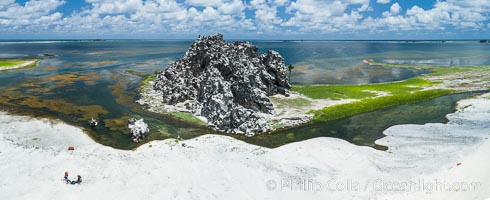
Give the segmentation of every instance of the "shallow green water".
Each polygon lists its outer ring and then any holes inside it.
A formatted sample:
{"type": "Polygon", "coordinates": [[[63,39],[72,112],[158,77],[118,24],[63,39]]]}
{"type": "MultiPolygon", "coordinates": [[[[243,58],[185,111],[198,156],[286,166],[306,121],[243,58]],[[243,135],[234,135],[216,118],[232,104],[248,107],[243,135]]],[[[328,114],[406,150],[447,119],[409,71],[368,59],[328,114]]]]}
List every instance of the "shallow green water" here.
{"type": "Polygon", "coordinates": [[[374,144],[377,139],[384,137],[383,131],[388,128],[395,125],[404,124],[447,123],[446,115],[455,112],[456,101],[476,95],[478,93],[464,93],[462,94],[455,94],[441,97],[431,100],[414,104],[404,105],[378,110],[324,123],[313,123],[293,128],[278,131],[269,135],[259,136],[245,139],[247,142],[273,148],[289,143],[319,137],[332,137],[344,139],[354,144],[373,147],[382,150],[386,150],[386,147],[374,144]]]}

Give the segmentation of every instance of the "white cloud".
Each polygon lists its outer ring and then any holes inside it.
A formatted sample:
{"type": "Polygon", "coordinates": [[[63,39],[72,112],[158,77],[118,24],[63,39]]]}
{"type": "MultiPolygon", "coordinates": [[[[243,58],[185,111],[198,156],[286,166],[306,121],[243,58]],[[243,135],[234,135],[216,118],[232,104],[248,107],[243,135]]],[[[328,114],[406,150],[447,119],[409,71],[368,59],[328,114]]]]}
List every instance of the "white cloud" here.
{"type": "Polygon", "coordinates": [[[489,20],[490,6],[477,0],[461,1],[456,0],[438,1],[434,4],[433,8],[426,10],[417,6],[408,9],[404,15],[402,13],[402,8],[397,2],[392,5],[389,10],[382,13],[382,17],[376,18],[364,15],[365,10],[360,9],[369,5],[369,1],[343,1],[325,0],[320,3],[312,0],[298,0],[292,3],[286,10],[295,15],[281,25],[289,27],[289,26],[296,27],[305,32],[311,32],[320,31],[325,33],[332,32],[346,32],[360,30],[367,30],[372,32],[389,31],[414,30],[442,30],[450,27],[458,29],[481,29],[485,28],[485,22],[489,20]],[[346,12],[347,5],[351,7],[360,4],[360,8],[349,13],[346,12]]]}
{"type": "Polygon", "coordinates": [[[362,18],[361,12],[366,11],[369,6],[370,0],[348,0],[344,1],[328,0],[319,2],[314,0],[297,0],[296,2],[292,2],[286,9],[289,13],[294,13],[294,16],[281,25],[286,26],[298,27],[303,31],[312,31],[317,30],[329,32],[342,30],[343,29],[357,29],[356,26],[357,22],[362,18]],[[349,6],[356,6],[359,8],[353,10],[349,13],[345,13],[349,6]]]}
{"type": "Polygon", "coordinates": [[[243,14],[242,13],[246,7],[242,2],[241,0],[233,0],[233,1],[225,3],[220,5],[218,9],[221,13],[226,14],[239,15],[243,14]]]}
{"type": "MultiPolygon", "coordinates": [[[[347,33],[359,31],[368,32],[376,32],[410,30],[441,30],[450,28],[460,30],[475,30],[480,31],[489,29],[490,5],[484,1],[474,0],[461,1],[457,0],[438,1],[430,8],[425,9],[417,6],[402,9],[397,2],[393,3],[389,9],[383,11],[381,16],[376,18],[369,16],[371,12],[370,0],[252,0],[248,1],[238,0],[84,0],[90,5],[79,10],[64,16],[59,10],[60,6],[69,1],[61,0],[31,0],[22,5],[12,0],[0,0],[0,34],[5,33],[50,31],[59,33],[102,34],[121,34],[132,35],[145,34],[159,36],[184,34],[189,35],[203,34],[219,32],[261,34],[275,35],[286,33],[312,33],[319,34],[339,32],[347,33]]],[[[391,2],[387,0],[377,0],[378,3],[391,2]]]]}
{"type": "Polygon", "coordinates": [[[289,0],[274,0],[273,3],[274,5],[279,6],[283,6],[287,4],[288,2],[289,4],[289,0]]]}
{"type": "Polygon", "coordinates": [[[395,30],[419,30],[423,29],[428,30],[444,30],[450,27],[462,30],[463,29],[485,29],[484,22],[489,20],[490,5],[484,4],[480,1],[474,0],[465,1],[449,0],[444,2],[440,1],[436,2],[433,8],[427,10],[419,7],[420,6],[414,6],[406,11],[406,15],[402,16],[391,16],[391,13],[398,8],[391,9],[390,13],[388,14],[383,13],[383,18],[373,19],[366,20],[364,23],[369,24],[371,29],[384,30],[390,31],[395,30]]]}
{"type": "Polygon", "coordinates": [[[225,2],[222,0],[185,0],[185,3],[192,6],[212,7],[217,7],[223,4],[225,2]]]}
{"type": "Polygon", "coordinates": [[[401,9],[401,7],[397,2],[395,3],[390,7],[390,11],[392,14],[396,14],[400,13],[401,9]]]}
{"type": "Polygon", "coordinates": [[[375,2],[382,4],[386,4],[390,3],[390,0],[378,0],[375,2]]]}
{"type": "MultiPolygon", "coordinates": [[[[398,3],[394,3],[390,8],[390,10],[388,11],[383,12],[382,15],[385,18],[389,18],[391,16],[399,14],[401,11],[401,7],[398,3]]],[[[394,18],[390,18],[391,21],[394,18]]]]}
{"type": "Polygon", "coordinates": [[[0,2],[0,10],[6,9],[4,8],[8,6],[9,6],[15,3],[15,0],[3,0],[1,1],[0,2]]]}
{"type": "Polygon", "coordinates": [[[59,0],[46,0],[42,1],[32,0],[27,2],[23,5],[7,0],[0,3],[0,19],[4,19],[0,21],[0,25],[4,25],[19,26],[25,25],[48,26],[61,18],[62,14],[54,11],[66,2],[59,0]]]}
{"type": "Polygon", "coordinates": [[[276,1],[256,0],[251,0],[249,9],[254,10],[254,20],[256,28],[258,33],[272,33],[280,31],[280,27],[278,25],[282,23],[283,19],[278,16],[278,5],[282,5],[288,2],[286,1],[282,1],[274,0],[276,1]]]}
{"type": "Polygon", "coordinates": [[[140,8],[143,4],[142,0],[119,0],[115,1],[111,0],[86,0],[87,3],[91,3],[92,7],[91,12],[96,13],[102,14],[107,13],[105,14],[122,13],[133,12],[140,8]]]}
{"type": "Polygon", "coordinates": [[[239,0],[229,0],[219,5],[215,2],[211,1],[188,1],[181,3],[174,0],[148,0],[144,1],[140,0],[87,0],[91,7],[63,19],[56,28],[60,31],[64,30],[68,32],[82,32],[86,31],[94,34],[101,33],[146,34],[161,35],[176,34],[195,35],[204,32],[214,32],[229,31],[250,30],[254,29],[253,24],[250,20],[245,19],[244,11],[247,7],[239,0]],[[193,3],[196,7],[188,5],[193,3]]]}

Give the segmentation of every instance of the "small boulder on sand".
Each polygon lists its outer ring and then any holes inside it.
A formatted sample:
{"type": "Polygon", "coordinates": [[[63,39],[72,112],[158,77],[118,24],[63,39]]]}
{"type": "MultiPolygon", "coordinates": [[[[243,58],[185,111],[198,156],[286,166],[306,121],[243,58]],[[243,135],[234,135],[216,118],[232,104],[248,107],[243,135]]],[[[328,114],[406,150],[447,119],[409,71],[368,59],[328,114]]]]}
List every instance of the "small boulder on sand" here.
{"type": "Polygon", "coordinates": [[[142,139],[146,138],[149,134],[149,130],[148,125],[143,121],[145,120],[141,119],[138,120],[134,118],[132,118],[128,120],[128,127],[130,130],[131,137],[134,142],[138,142],[142,139]]]}

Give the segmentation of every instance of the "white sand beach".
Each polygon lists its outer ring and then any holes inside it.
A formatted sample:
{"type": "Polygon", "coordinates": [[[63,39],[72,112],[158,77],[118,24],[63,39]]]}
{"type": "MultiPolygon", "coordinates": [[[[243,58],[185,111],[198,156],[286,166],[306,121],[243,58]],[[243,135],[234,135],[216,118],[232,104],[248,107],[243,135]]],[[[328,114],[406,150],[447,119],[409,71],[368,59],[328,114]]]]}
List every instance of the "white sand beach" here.
{"type": "Polygon", "coordinates": [[[490,158],[488,154],[490,150],[490,100],[487,96],[458,102],[459,111],[448,116],[450,122],[446,124],[402,125],[391,127],[384,132],[387,136],[376,143],[388,146],[388,151],[379,151],[369,147],[357,146],[337,138],[317,138],[269,149],[249,144],[229,137],[216,135],[205,135],[194,139],[177,142],[173,140],[153,141],[133,151],[118,150],[98,144],[79,129],[59,122],[10,115],[0,112],[0,199],[369,199],[490,199],[490,158]],[[81,185],[67,185],[62,180],[64,171],[69,171],[71,180],[79,174],[84,178],[81,185]],[[68,146],[75,146],[75,151],[68,151],[68,146]]]}

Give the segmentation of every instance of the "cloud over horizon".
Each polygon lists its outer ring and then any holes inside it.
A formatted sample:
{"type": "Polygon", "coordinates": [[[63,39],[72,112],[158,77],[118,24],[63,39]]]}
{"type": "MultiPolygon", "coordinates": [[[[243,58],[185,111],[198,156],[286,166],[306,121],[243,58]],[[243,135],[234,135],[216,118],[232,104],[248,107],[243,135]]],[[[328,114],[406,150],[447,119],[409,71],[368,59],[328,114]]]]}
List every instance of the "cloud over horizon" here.
{"type": "Polygon", "coordinates": [[[302,39],[357,39],[432,38],[455,38],[478,37],[485,38],[490,36],[490,4],[477,0],[456,0],[415,2],[404,0],[395,1],[383,0],[251,0],[244,1],[238,0],[91,0],[77,1],[55,0],[30,0],[26,1],[4,0],[0,3],[0,36],[5,39],[26,38],[177,38],[192,38],[196,35],[223,32],[226,36],[235,38],[302,39]]]}

